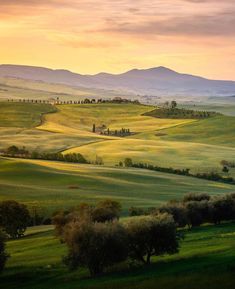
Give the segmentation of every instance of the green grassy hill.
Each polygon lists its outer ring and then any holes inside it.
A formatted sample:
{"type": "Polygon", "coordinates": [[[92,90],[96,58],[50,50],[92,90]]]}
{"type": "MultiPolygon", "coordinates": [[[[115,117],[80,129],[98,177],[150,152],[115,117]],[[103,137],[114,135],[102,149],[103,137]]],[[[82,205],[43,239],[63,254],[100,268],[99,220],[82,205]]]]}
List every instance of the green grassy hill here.
{"type": "Polygon", "coordinates": [[[70,273],[61,263],[61,259],[66,253],[65,245],[62,244],[55,238],[51,227],[46,226],[37,228],[29,229],[27,236],[19,240],[8,242],[7,249],[11,255],[5,271],[1,278],[0,288],[14,289],[18,288],[25,289],[45,289],[50,288],[67,289],[71,288],[118,289],[120,288],[127,289],[131,288],[136,289],[173,289],[177,288],[188,289],[205,289],[209,288],[218,289],[222,288],[227,289],[233,289],[235,285],[234,271],[235,269],[235,246],[234,242],[235,230],[235,224],[224,224],[217,226],[206,226],[185,232],[185,238],[181,243],[180,253],[172,256],[168,256],[154,259],[154,263],[149,268],[139,267],[128,267],[128,264],[122,264],[112,270],[105,276],[90,280],[88,272],[84,269],[70,273]]]}
{"type": "Polygon", "coordinates": [[[218,117],[213,117],[189,124],[185,126],[170,128],[163,131],[166,135],[161,138],[164,140],[168,140],[188,142],[201,143],[205,143],[215,145],[215,144],[223,146],[231,147],[235,148],[235,117],[223,116],[216,116],[218,117]]]}
{"type": "Polygon", "coordinates": [[[92,203],[108,198],[112,198],[121,202],[126,215],[129,207],[133,206],[146,207],[158,206],[167,201],[173,199],[180,199],[185,194],[189,192],[206,192],[210,194],[219,194],[229,192],[233,192],[235,187],[231,185],[213,182],[182,176],[129,168],[117,168],[98,166],[73,164],[49,161],[6,159],[0,159],[0,172],[1,176],[0,181],[0,200],[9,199],[13,199],[31,205],[37,203],[49,214],[59,208],[65,208],[76,205],[80,202],[86,201],[92,203]]]}
{"type": "Polygon", "coordinates": [[[181,119],[159,119],[142,115],[154,108],[150,106],[127,104],[111,104],[61,105],[54,107],[50,105],[14,103],[3,103],[2,109],[0,131],[1,135],[0,150],[12,145],[23,146],[30,150],[38,150],[46,152],[53,152],[64,151],[64,153],[77,152],[82,153],[90,161],[94,161],[97,155],[103,159],[105,165],[113,166],[127,157],[131,157],[134,162],[144,162],[166,167],[189,168],[193,171],[221,170],[220,160],[235,160],[235,138],[234,134],[235,118],[227,116],[219,116],[201,120],[181,119]],[[119,130],[124,127],[130,129],[134,134],[125,138],[106,136],[91,132],[94,123],[98,126],[106,125],[112,130],[119,130]],[[40,116],[43,113],[42,124],[37,126],[41,121],[40,116]],[[57,109],[56,113],[44,113],[53,111],[57,109]]]}

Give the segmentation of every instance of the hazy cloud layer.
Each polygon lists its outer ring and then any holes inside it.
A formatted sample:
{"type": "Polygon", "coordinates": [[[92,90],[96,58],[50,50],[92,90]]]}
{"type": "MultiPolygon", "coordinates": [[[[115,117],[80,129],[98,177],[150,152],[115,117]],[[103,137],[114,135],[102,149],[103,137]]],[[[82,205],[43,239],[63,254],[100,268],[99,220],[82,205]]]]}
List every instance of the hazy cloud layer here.
{"type": "Polygon", "coordinates": [[[50,56],[50,61],[56,62],[56,54],[53,49],[57,50],[58,55],[66,55],[67,61],[71,61],[72,55],[79,61],[87,56],[94,61],[93,66],[99,67],[103,62],[107,67],[117,65],[119,70],[120,63],[124,62],[132,65],[136,62],[136,66],[154,62],[164,65],[163,61],[171,59],[183,62],[183,58],[194,55],[194,59],[200,58],[200,63],[209,62],[210,55],[223,53],[229,55],[234,59],[232,53],[235,42],[235,0],[134,0],[21,0],[0,0],[0,38],[5,41],[5,46],[0,47],[0,53],[8,60],[17,58],[16,49],[20,57],[30,62],[29,53],[32,53],[32,58],[39,55],[43,50],[45,59],[50,56]]]}

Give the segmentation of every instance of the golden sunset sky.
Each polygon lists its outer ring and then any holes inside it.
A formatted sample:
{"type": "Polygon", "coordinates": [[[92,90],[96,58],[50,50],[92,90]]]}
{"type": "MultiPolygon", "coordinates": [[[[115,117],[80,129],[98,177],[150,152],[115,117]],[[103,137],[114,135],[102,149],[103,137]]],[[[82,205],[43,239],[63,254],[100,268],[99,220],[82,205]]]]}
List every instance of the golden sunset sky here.
{"type": "Polygon", "coordinates": [[[211,78],[222,79],[235,79],[235,0],[66,0],[0,0],[0,64],[19,64],[68,69],[78,73],[91,74],[103,71],[115,73],[123,72],[133,68],[146,68],[158,66],[165,66],[178,71],[200,75],[211,78]]]}

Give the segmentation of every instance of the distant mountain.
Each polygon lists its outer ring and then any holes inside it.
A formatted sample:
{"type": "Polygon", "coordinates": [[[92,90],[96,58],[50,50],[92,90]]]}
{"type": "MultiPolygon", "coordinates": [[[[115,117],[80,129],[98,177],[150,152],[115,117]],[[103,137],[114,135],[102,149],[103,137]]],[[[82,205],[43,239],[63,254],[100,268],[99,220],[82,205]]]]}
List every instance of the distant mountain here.
{"type": "Polygon", "coordinates": [[[37,81],[41,81],[49,83],[56,83],[89,88],[96,88],[114,90],[120,90],[129,92],[133,92],[137,94],[180,96],[230,96],[235,94],[235,81],[210,80],[205,78],[200,77],[187,74],[182,74],[167,68],[163,67],[152,68],[143,70],[136,69],[120,74],[115,74],[101,73],[94,75],[84,75],[71,72],[67,70],[54,70],[40,67],[36,67],[15,65],[0,65],[0,77],[10,77],[27,79],[37,81]]]}

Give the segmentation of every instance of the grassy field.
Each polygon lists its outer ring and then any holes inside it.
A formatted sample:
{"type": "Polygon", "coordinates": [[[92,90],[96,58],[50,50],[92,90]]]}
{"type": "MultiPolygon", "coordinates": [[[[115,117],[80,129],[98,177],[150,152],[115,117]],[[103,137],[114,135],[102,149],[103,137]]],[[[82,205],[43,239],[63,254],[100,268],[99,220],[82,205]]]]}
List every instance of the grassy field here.
{"type": "Polygon", "coordinates": [[[23,129],[33,128],[40,125],[41,123],[41,117],[42,115],[47,113],[56,112],[56,108],[50,105],[46,104],[36,104],[30,103],[26,104],[17,102],[15,103],[2,102],[0,108],[0,126],[2,127],[13,128],[25,128],[23,129]]]}
{"type": "Polygon", "coordinates": [[[13,199],[25,203],[30,206],[36,202],[44,209],[45,213],[49,215],[56,209],[69,207],[84,201],[92,203],[108,198],[112,198],[121,202],[124,210],[125,215],[130,206],[149,207],[158,206],[171,199],[178,199],[188,192],[206,192],[210,194],[219,194],[234,191],[235,187],[231,185],[207,181],[188,177],[136,169],[130,168],[117,168],[87,165],[81,165],[49,161],[6,159],[0,159],[0,200],[13,199]]]}
{"type": "Polygon", "coordinates": [[[45,114],[49,113],[46,115],[55,114],[57,108],[49,104],[18,103],[16,102],[11,103],[5,102],[1,102],[0,111],[0,132],[1,136],[0,143],[0,149],[5,149],[11,145],[24,146],[30,150],[48,151],[51,152],[64,150],[72,146],[76,146],[98,140],[97,135],[80,135],[77,133],[72,133],[68,130],[64,133],[59,133],[37,129],[37,126],[40,126],[45,114]]]}
{"type": "Polygon", "coordinates": [[[233,289],[235,285],[235,245],[234,241],[235,231],[235,223],[231,224],[224,224],[217,226],[206,226],[185,232],[185,238],[181,243],[180,253],[175,255],[156,258],[151,266],[147,268],[142,267],[129,267],[128,264],[122,264],[110,270],[105,276],[90,280],[87,270],[83,269],[74,272],[70,272],[61,264],[61,259],[66,253],[66,247],[62,244],[54,237],[52,227],[47,226],[29,229],[26,237],[20,240],[13,241],[9,241],[7,245],[7,249],[11,256],[9,260],[5,271],[1,278],[0,288],[17,289],[45,289],[49,288],[68,289],[91,288],[98,289],[117,289],[121,288],[126,289],[132,288],[137,289],[153,289],[157,288],[161,289],[165,288],[170,289],[178,288],[187,289],[206,289],[209,287],[215,289],[233,289]]]}
{"type": "Polygon", "coordinates": [[[10,145],[25,146],[28,150],[55,151],[61,151],[65,153],[76,152],[82,153],[90,161],[94,161],[97,155],[103,159],[105,165],[112,166],[127,157],[131,157],[134,162],[144,162],[166,167],[189,168],[193,171],[221,170],[220,160],[235,160],[235,117],[221,116],[201,120],[159,119],[142,115],[154,108],[150,106],[127,104],[107,104],[69,105],[60,105],[56,107],[49,105],[14,103],[3,103],[2,110],[7,113],[1,114],[1,125],[0,129],[1,135],[0,148],[5,148],[10,145]],[[124,138],[105,136],[91,132],[93,123],[99,126],[104,124],[112,130],[124,128],[128,128],[135,134],[124,138]],[[57,112],[44,114],[56,110],[57,112]]]}

